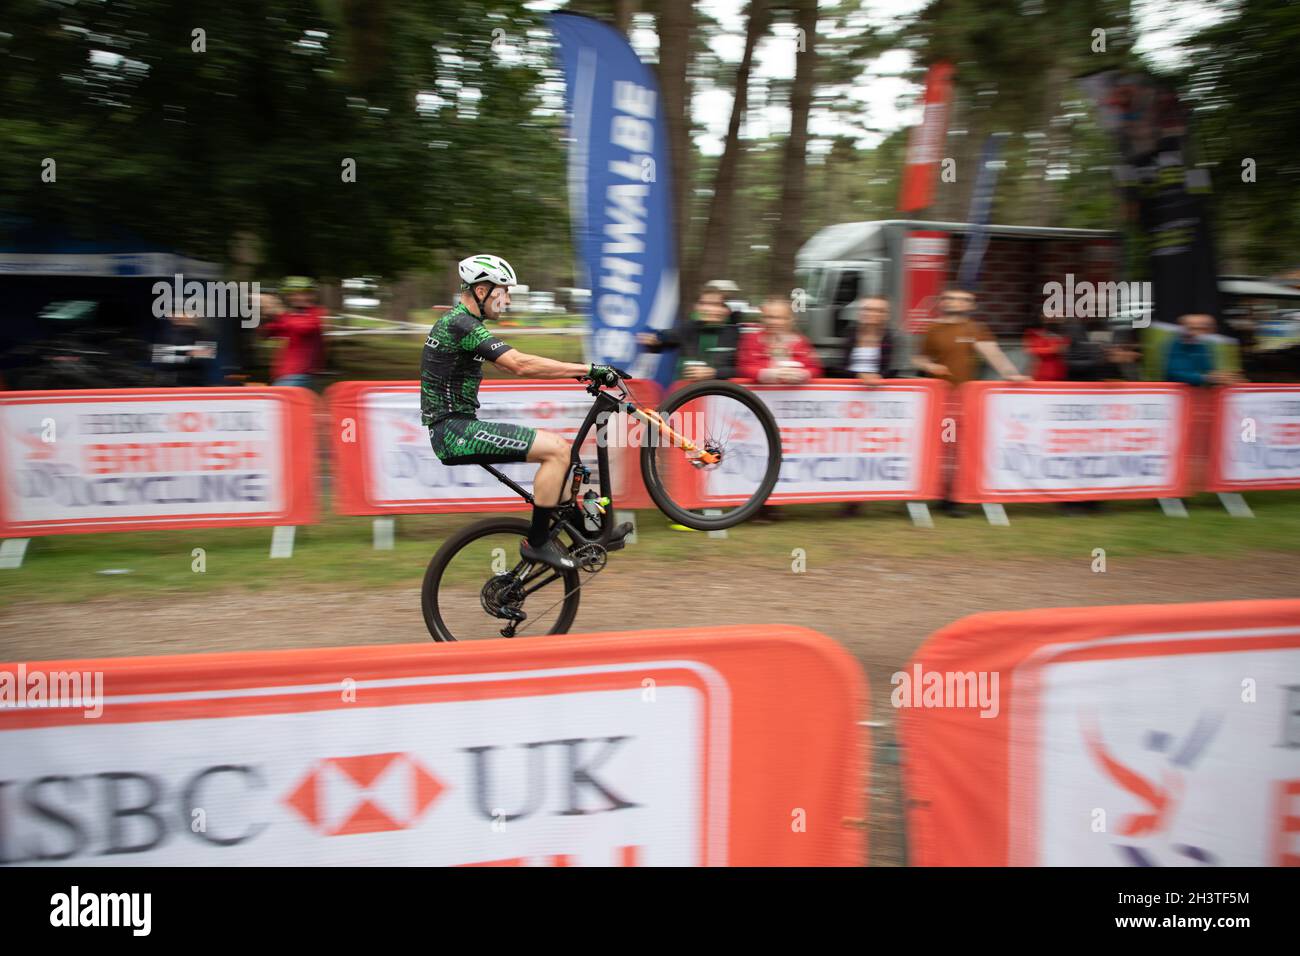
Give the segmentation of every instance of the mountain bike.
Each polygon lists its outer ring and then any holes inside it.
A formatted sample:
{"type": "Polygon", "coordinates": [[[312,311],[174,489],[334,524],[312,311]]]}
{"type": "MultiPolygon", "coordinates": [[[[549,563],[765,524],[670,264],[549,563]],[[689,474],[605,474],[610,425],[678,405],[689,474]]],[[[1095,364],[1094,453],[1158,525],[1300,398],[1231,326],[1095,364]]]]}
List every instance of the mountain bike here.
{"type": "MultiPolygon", "coordinates": [[[[618,384],[606,388],[592,382],[585,388],[595,399],[574,439],[564,486],[570,491],[557,507],[549,533],[574,559],[577,568],[561,571],[520,557],[519,542],[529,534],[528,520],[500,515],[475,522],[448,538],[429,563],[422,587],[422,612],[431,637],[439,642],[568,632],[576,616],[582,587],[605,567],[610,553],[622,549],[632,526],[627,521],[615,527],[609,448],[610,423],[627,428],[627,446],[639,445],[641,475],[651,500],[669,519],[693,529],[707,531],[730,528],[753,516],[766,500],[777,480],[781,463],[780,431],[771,412],[757,394],[730,382],[710,380],[689,384],[669,395],[657,409],[643,408],[633,399],[620,370],[618,384]],[[600,491],[580,489],[594,477],[579,453],[594,428],[596,435],[596,478],[600,491]]],[[[530,505],[534,497],[492,465],[480,465],[530,505]]]]}

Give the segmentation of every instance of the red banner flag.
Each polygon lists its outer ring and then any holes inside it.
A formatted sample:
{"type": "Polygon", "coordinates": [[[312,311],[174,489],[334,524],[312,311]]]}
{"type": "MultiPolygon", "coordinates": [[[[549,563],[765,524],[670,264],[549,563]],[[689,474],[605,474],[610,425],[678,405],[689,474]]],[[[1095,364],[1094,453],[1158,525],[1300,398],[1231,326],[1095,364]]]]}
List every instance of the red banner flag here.
{"type": "Polygon", "coordinates": [[[953,64],[940,62],[931,66],[927,75],[923,117],[920,124],[913,128],[910,136],[899,206],[901,213],[927,208],[932,202],[935,171],[946,134],[952,87],[953,64]]]}

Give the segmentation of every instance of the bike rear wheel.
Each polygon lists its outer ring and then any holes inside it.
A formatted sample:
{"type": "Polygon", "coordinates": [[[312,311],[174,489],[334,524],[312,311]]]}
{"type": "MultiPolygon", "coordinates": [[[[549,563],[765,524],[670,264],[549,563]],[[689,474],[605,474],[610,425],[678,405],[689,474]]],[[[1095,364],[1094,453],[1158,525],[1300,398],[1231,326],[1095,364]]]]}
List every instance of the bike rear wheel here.
{"type": "Polygon", "coordinates": [[[641,472],[651,499],[670,519],[696,530],[719,530],[732,527],[752,517],[768,498],[778,479],[781,463],[780,431],[770,410],[757,394],[738,385],[723,381],[705,381],[691,384],[669,395],[656,412],[675,431],[698,446],[694,453],[649,425],[641,450],[641,472]],[[700,456],[701,449],[717,456],[718,461],[707,465],[700,456]]]}
{"type": "Polygon", "coordinates": [[[448,539],[428,564],[422,588],[422,610],[427,629],[434,641],[445,642],[500,638],[515,609],[528,614],[512,636],[567,633],[579,608],[580,571],[573,570],[562,572],[524,561],[519,554],[520,540],[528,536],[529,522],[515,518],[494,518],[471,524],[448,539]]]}

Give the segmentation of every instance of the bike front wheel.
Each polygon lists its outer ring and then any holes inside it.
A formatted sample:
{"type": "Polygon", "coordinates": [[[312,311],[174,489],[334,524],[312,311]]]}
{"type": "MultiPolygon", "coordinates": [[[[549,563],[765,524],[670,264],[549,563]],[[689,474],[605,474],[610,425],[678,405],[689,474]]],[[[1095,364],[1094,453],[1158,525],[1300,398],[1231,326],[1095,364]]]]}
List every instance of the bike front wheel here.
{"type": "Polygon", "coordinates": [[[529,522],[515,518],[496,518],[474,523],[449,538],[430,561],[422,587],[422,609],[426,626],[433,640],[441,642],[566,633],[572,624],[579,606],[580,573],[576,569],[562,572],[524,561],[519,554],[520,540],[528,536],[529,522]]]}
{"type": "Polygon", "coordinates": [[[651,499],[670,519],[696,530],[719,530],[732,527],[752,517],[768,498],[778,480],[781,463],[780,432],[772,413],[757,394],[734,383],[710,380],[691,384],[669,395],[656,413],[667,429],[648,424],[641,450],[641,472],[651,499]]]}

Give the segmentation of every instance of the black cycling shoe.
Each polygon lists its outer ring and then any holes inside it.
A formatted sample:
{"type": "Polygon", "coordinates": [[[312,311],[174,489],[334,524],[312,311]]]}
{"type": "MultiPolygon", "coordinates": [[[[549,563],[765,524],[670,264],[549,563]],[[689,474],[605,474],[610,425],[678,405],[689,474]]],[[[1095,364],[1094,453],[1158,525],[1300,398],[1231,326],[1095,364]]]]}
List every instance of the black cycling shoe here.
{"type": "Polygon", "coordinates": [[[536,547],[532,545],[525,539],[521,543],[520,553],[525,560],[546,565],[557,571],[563,571],[576,570],[577,562],[551,539],[541,546],[536,547]]]}
{"type": "Polygon", "coordinates": [[[607,552],[619,550],[625,547],[626,543],[625,539],[634,531],[634,524],[631,522],[623,522],[613,529],[609,542],[604,545],[607,552]]]}

